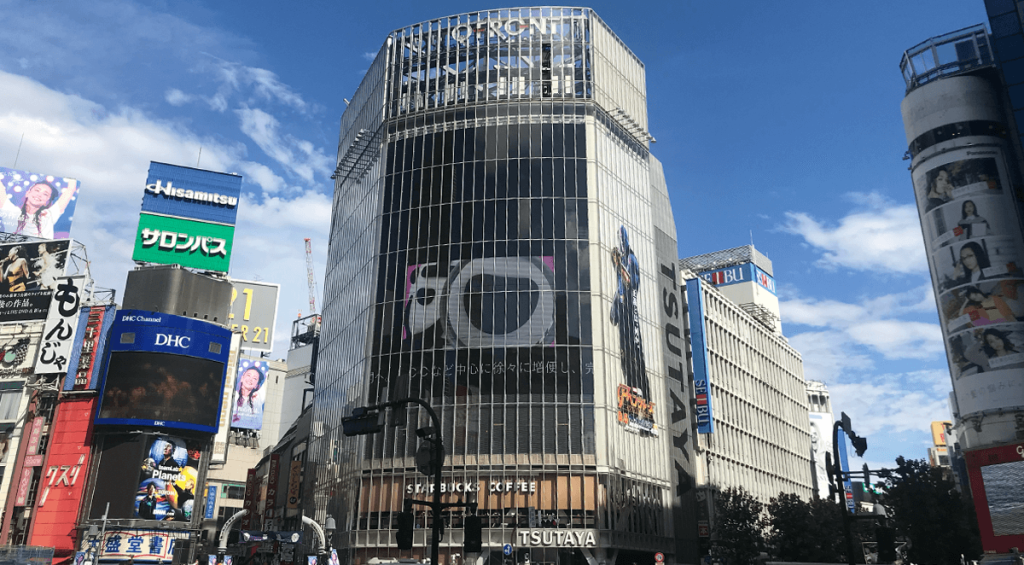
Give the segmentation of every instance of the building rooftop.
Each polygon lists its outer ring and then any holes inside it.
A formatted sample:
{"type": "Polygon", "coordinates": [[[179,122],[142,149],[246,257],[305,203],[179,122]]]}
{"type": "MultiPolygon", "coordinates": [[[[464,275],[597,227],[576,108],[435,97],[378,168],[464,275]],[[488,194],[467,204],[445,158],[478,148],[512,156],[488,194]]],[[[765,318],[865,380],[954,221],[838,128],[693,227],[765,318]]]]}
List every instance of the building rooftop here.
{"type": "Polygon", "coordinates": [[[698,273],[725,268],[746,263],[752,263],[763,270],[769,275],[774,277],[771,260],[755,249],[753,245],[747,245],[681,259],[679,263],[680,267],[698,273]]]}
{"type": "Polygon", "coordinates": [[[900,67],[905,80],[907,93],[922,85],[942,77],[972,72],[995,65],[989,43],[988,34],[983,23],[966,28],[931,38],[905,51],[901,60],[900,67]]]}

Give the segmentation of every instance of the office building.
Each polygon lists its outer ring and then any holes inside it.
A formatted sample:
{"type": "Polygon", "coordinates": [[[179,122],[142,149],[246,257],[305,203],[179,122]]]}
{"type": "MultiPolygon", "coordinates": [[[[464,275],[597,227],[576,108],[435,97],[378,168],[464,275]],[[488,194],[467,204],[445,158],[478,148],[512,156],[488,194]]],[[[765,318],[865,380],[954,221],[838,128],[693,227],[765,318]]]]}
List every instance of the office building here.
{"type": "Polygon", "coordinates": [[[986,1],[993,33],[980,24],[927,40],[905,51],[900,66],[908,88],[901,105],[908,146],[908,158],[952,381],[953,432],[964,455],[985,551],[1003,553],[1024,543],[1024,505],[1013,497],[1021,468],[1020,453],[1024,448],[1024,323],[1024,252],[1020,194],[1022,157],[1016,113],[1024,103],[1020,82],[1024,81],[1024,37],[1014,1],[986,1]]]}
{"type": "MultiPolygon", "coordinates": [[[[736,303],[710,282],[707,274],[734,270],[750,273],[750,268],[710,264],[707,254],[697,260],[690,258],[679,260],[683,267],[699,264],[708,269],[701,273],[684,270],[693,350],[699,455],[697,484],[712,491],[741,486],[764,504],[781,493],[794,493],[805,499],[812,497],[811,456],[807,388],[800,355],[778,331],[779,318],[736,303]]],[[[761,255],[760,261],[767,268],[761,272],[771,278],[771,264],[761,255]]],[[[756,279],[752,282],[746,284],[764,285],[756,279]]],[[[774,290],[774,280],[767,284],[774,290]]]]}
{"type": "Polygon", "coordinates": [[[592,10],[584,8],[522,8],[460,14],[401,28],[388,35],[342,117],[322,322],[316,370],[309,466],[317,474],[314,493],[303,493],[307,514],[321,524],[334,517],[342,562],[356,564],[391,557],[426,557],[429,517],[418,507],[413,551],[397,550],[395,532],[404,497],[426,498],[430,479],[416,471],[417,430],[431,425],[424,409],[388,409],[385,432],[351,439],[341,436],[341,419],[355,408],[411,397],[427,400],[439,416],[447,456],[443,480],[446,501],[475,491],[484,523],[482,554],[462,555],[462,509],[447,513],[441,560],[501,563],[503,545],[514,545],[513,560],[547,563],[650,563],[658,551],[670,562],[697,562],[693,478],[694,456],[688,409],[691,392],[684,348],[684,302],[678,277],[675,229],[660,164],[650,153],[643,63],[592,10]]]}

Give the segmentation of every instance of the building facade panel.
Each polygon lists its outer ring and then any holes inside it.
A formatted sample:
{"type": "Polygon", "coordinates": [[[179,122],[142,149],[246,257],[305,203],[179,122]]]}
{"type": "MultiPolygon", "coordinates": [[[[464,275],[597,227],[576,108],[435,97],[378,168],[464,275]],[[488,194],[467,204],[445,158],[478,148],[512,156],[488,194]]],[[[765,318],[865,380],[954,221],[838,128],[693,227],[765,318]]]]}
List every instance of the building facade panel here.
{"type": "MultiPolygon", "coordinates": [[[[485,528],[484,559],[500,560],[501,545],[513,542],[535,562],[566,563],[575,559],[648,561],[656,550],[674,553],[669,507],[682,504],[668,489],[678,478],[669,461],[663,339],[642,64],[591,10],[579,8],[523,8],[456,15],[396,30],[388,37],[342,120],[322,328],[314,399],[310,457],[320,475],[306,512],[317,519],[336,518],[345,561],[364,564],[371,557],[408,556],[395,550],[394,526],[405,496],[424,498],[426,478],[416,472],[417,430],[430,423],[419,408],[389,411],[385,433],[353,439],[340,437],[340,419],[354,408],[413,396],[429,401],[439,415],[447,459],[444,482],[459,494],[478,489],[485,528]]],[[[445,515],[449,531],[441,547],[446,559],[460,551],[462,510],[445,515]]]]}

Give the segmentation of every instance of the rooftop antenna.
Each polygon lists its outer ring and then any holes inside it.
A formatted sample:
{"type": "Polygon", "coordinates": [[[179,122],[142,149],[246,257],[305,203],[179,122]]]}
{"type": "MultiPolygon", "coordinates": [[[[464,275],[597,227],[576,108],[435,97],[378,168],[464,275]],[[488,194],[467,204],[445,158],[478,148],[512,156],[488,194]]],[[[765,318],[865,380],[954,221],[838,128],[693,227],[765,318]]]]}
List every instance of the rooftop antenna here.
{"type": "Polygon", "coordinates": [[[20,150],[21,150],[25,134],[24,132],[23,132],[16,155],[12,169],[17,167],[17,162],[20,155],[20,150]]]}
{"type": "Polygon", "coordinates": [[[196,168],[199,168],[200,164],[202,150],[202,146],[200,146],[199,151],[199,155],[198,155],[196,168]]]}

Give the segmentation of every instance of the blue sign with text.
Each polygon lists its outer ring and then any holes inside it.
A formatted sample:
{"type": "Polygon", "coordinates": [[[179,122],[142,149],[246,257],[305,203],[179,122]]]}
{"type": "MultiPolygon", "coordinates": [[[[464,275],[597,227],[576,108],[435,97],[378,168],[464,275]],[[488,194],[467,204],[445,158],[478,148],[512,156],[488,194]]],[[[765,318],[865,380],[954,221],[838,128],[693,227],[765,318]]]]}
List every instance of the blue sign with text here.
{"type": "Polygon", "coordinates": [[[142,211],[168,216],[193,219],[229,225],[235,225],[241,189],[242,176],[180,166],[151,162],[143,197],[142,211]]]}
{"type": "Polygon", "coordinates": [[[205,514],[205,519],[210,519],[214,518],[217,488],[216,486],[210,485],[207,490],[205,514]]]}

